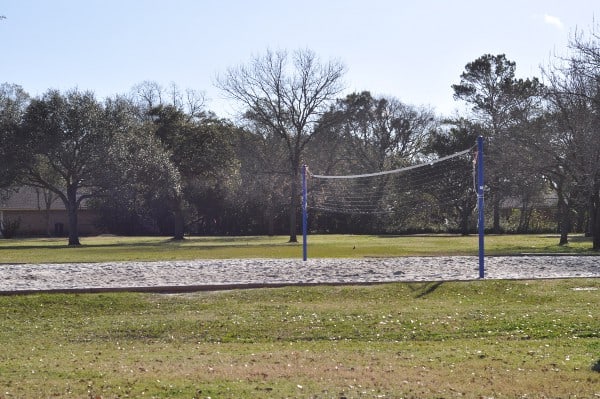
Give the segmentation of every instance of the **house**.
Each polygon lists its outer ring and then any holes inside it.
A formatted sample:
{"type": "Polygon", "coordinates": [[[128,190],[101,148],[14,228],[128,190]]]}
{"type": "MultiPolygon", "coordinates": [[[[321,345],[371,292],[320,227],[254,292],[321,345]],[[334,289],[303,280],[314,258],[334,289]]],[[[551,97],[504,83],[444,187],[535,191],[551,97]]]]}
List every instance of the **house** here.
{"type": "MultiPolygon", "coordinates": [[[[21,236],[66,236],[68,232],[68,217],[66,209],[61,199],[55,194],[46,190],[38,188],[24,186],[11,190],[3,190],[0,194],[0,226],[4,226],[8,223],[18,221],[19,225],[17,234],[21,236]]],[[[93,235],[100,233],[95,224],[97,216],[94,211],[86,207],[84,202],[78,212],[79,235],[93,235]]]]}

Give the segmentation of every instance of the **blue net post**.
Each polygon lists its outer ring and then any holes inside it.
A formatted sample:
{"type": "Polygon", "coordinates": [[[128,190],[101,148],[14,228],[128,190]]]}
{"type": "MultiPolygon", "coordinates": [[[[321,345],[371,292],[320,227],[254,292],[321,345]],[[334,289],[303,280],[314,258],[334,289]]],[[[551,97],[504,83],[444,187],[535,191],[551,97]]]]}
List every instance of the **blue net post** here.
{"type": "Polygon", "coordinates": [[[484,209],[484,175],[483,152],[483,137],[479,136],[477,140],[477,188],[478,210],[478,214],[479,254],[479,278],[484,278],[485,274],[484,261],[484,209]]]}
{"type": "Polygon", "coordinates": [[[303,164],[302,169],[302,174],[301,172],[302,178],[302,225],[303,247],[302,249],[303,253],[303,261],[307,261],[307,226],[308,222],[307,207],[307,179],[306,181],[307,166],[303,164]]]}

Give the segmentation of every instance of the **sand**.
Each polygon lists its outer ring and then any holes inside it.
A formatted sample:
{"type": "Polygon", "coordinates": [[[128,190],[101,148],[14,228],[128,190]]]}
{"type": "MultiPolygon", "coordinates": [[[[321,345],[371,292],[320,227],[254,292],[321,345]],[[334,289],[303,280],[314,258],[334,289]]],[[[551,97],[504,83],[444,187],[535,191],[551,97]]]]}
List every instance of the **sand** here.
{"type": "MultiPolygon", "coordinates": [[[[457,256],[453,257],[411,257],[344,259],[310,259],[305,262],[299,259],[242,259],[145,262],[122,262],[55,264],[0,264],[0,294],[39,292],[92,292],[115,291],[191,291],[294,285],[331,284],[367,284],[409,281],[455,281],[480,279],[478,257],[457,256]]],[[[600,256],[507,256],[507,257],[485,257],[484,279],[546,279],[553,278],[600,277],[600,256]]]]}

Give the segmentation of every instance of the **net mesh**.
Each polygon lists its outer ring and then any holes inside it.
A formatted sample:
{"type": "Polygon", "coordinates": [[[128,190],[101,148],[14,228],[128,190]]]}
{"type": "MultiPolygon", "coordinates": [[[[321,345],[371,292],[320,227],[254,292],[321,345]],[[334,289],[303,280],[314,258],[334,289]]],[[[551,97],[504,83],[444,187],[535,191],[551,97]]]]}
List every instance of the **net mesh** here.
{"type": "Polygon", "coordinates": [[[424,163],[394,170],[357,175],[332,176],[311,174],[308,207],[318,211],[344,214],[375,215],[396,214],[413,215],[423,212],[432,212],[464,203],[468,199],[474,198],[474,160],[476,156],[474,147],[454,154],[424,163]]]}

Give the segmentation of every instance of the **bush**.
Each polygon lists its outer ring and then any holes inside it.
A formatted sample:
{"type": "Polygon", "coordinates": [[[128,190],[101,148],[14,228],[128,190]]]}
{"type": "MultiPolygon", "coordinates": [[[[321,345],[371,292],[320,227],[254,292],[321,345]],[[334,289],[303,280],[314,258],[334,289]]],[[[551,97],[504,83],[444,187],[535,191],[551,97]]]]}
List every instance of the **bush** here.
{"type": "Polygon", "coordinates": [[[20,226],[21,221],[20,218],[19,219],[11,220],[5,220],[0,228],[0,232],[3,238],[8,239],[15,237],[16,234],[20,226]]]}

